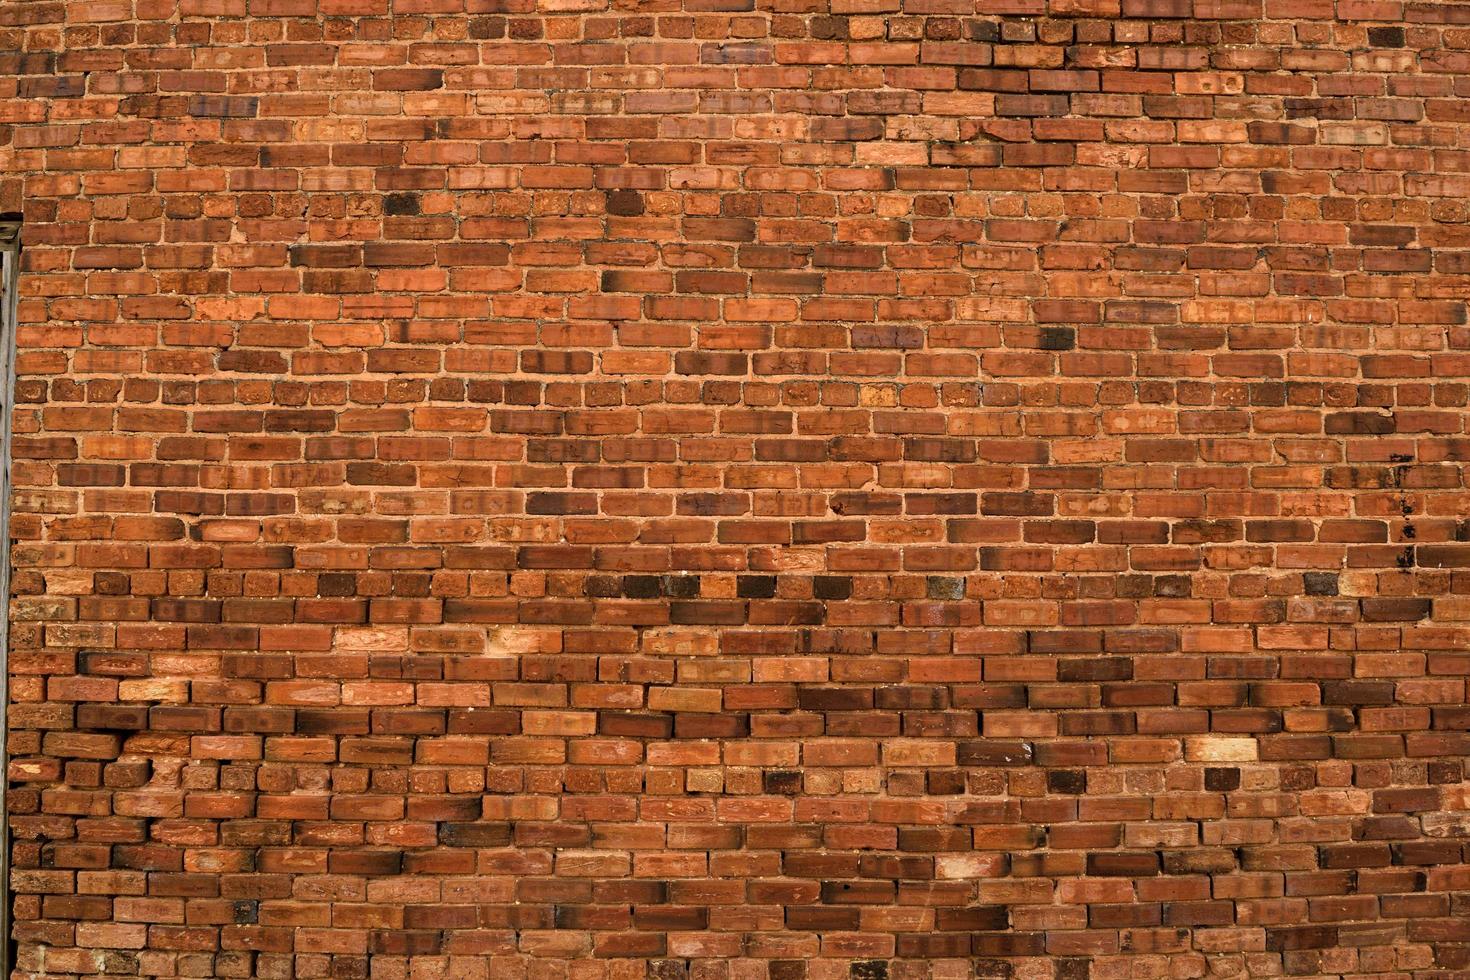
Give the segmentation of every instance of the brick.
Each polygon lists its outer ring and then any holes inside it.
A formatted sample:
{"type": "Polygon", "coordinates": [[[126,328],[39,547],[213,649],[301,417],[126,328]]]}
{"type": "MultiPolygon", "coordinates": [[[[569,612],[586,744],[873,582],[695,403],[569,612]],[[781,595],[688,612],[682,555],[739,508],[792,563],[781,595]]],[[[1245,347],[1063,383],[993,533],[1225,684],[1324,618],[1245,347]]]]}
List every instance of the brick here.
{"type": "Polygon", "coordinates": [[[0,56],[0,214],[25,216],[18,316],[9,738],[16,976],[584,977],[588,980],[887,980],[947,976],[1459,976],[1467,971],[1464,898],[1470,528],[1464,521],[1470,362],[1465,291],[1464,18],[1454,4],[1256,0],[999,0],[974,6],[866,0],[760,12],[753,0],[688,0],[615,13],[593,0],[421,2],[389,25],[381,3],[183,0],[178,19],[106,0],[17,9],[0,56]]]}

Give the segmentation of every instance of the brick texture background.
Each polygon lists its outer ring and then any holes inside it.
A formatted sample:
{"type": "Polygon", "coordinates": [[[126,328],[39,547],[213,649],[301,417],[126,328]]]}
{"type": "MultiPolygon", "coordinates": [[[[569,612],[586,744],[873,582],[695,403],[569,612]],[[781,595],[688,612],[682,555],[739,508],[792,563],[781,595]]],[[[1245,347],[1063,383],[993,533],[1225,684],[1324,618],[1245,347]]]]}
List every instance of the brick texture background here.
{"type": "Polygon", "coordinates": [[[20,310],[9,773],[18,974],[434,980],[917,980],[1252,977],[1470,978],[1470,431],[1470,5],[1386,0],[162,0],[11,0],[0,7],[0,210],[26,216],[20,310]]]}

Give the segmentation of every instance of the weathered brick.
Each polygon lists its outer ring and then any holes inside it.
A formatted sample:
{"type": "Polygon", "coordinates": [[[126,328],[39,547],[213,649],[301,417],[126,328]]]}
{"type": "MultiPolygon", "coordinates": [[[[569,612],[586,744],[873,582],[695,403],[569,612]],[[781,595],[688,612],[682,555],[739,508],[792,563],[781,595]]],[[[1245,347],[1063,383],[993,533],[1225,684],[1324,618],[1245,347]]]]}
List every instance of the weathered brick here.
{"type": "Polygon", "coordinates": [[[1465,884],[1470,408],[1465,15],[1452,3],[1361,0],[999,0],[976,5],[860,0],[765,8],[751,0],[674,0],[641,10],[583,0],[376,3],[186,0],[172,7],[59,0],[12,6],[0,59],[0,215],[25,217],[18,302],[8,747],[16,976],[562,977],[590,980],[871,980],[1162,975],[1451,977],[1466,973],[1465,884]]]}

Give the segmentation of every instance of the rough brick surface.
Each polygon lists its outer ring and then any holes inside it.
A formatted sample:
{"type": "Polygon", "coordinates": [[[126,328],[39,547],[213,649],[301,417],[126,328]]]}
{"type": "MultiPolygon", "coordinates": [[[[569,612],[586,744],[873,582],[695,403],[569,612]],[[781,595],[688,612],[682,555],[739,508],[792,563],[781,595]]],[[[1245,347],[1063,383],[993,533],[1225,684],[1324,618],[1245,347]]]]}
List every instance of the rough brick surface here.
{"type": "Polygon", "coordinates": [[[0,6],[0,212],[24,211],[9,748],[18,975],[516,980],[920,980],[1245,977],[1470,978],[1470,431],[1470,5],[1389,0],[358,0],[12,0],[0,6]]]}

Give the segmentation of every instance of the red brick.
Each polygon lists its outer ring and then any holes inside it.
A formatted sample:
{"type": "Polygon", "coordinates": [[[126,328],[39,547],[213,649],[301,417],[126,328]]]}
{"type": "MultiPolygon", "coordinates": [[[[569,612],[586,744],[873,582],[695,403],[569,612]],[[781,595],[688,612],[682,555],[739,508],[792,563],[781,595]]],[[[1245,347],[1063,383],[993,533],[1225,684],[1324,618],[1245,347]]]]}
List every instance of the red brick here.
{"type": "Polygon", "coordinates": [[[997,0],[976,5],[859,0],[760,11],[752,0],[677,0],[641,11],[571,1],[380,4],[337,0],[185,0],[179,9],[60,0],[12,14],[0,66],[0,214],[25,214],[17,351],[9,747],[17,976],[565,976],[596,980],[892,980],[952,976],[1460,976],[1470,969],[1464,911],[1470,536],[1465,522],[1470,360],[1465,291],[1464,18],[1453,4],[1302,0],[997,0]]]}

